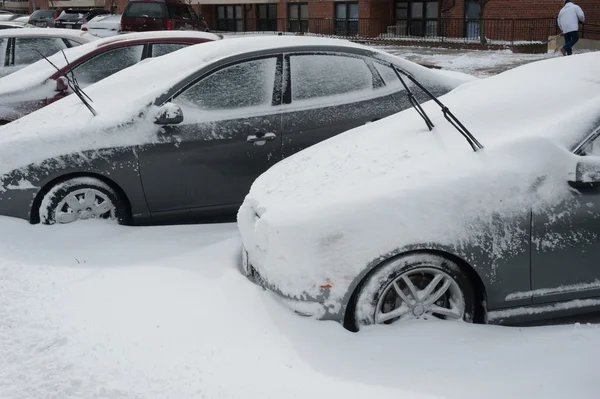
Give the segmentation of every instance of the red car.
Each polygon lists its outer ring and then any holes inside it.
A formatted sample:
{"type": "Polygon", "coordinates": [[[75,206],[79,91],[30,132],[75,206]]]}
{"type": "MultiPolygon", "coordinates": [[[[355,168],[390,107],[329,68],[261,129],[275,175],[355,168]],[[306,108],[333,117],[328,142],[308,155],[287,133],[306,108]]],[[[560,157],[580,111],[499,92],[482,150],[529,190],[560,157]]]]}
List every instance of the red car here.
{"type": "Polygon", "coordinates": [[[136,31],[181,30],[209,31],[208,27],[203,17],[198,15],[189,4],[178,0],[130,0],[127,5],[123,13],[121,20],[121,31],[124,32],[136,31]]]}
{"type": "Polygon", "coordinates": [[[0,79],[0,125],[8,123],[30,113],[72,93],[65,76],[71,77],[71,71],[82,89],[146,58],[160,56],[177,50],[187,46],[221,39],[221,37],[207,32],[164,31],[155,32],[132,33],[103,39],[65,50],[50,56],[47,60],[43,59],[20,70],[0,79]]]}

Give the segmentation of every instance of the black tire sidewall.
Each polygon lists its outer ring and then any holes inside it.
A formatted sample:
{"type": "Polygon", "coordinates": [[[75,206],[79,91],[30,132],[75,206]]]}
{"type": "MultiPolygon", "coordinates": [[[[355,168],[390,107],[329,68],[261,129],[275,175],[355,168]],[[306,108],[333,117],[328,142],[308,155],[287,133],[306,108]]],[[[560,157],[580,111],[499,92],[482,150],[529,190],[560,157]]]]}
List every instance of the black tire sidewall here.
{"type": "Polygon", "coordinates": [[[379,266],[365,278],[364,282],[361,286],[355,303],[354,318],[357,329],[363,326],[375,324],[375,313],[378,302],[386,287],[402,274],[415,269],[424,268],[437,269],[446,273],[457,283],[462,293],[465,304],[465,314],[463,320],[467,322],[472,322],[475,314],[476,304],[473,286],[469,279],[457,264],[441,256],[430,254],[417,254],[390,260],[379,266]]]}
{"type": "Polygon", "coordinates": [[[89,178],[73,178],[59,183],[52,188],[46,195],[53,195],[47,201],[43,201],[40,207],[40,223],[49,225],[54,224],[58,224],[55,219],[56,209],[59,203],[71,193],[78,190],[85,189],[93,189],[99,191],[108,197],[115,207],[116,221],[120,224],[126,223],[127,219],[126,209],[123,201],[117,193],[109,186],[100,180],[89,178]],[[46,213],[47,217],[42,216],[46,213]],[[46,205],[45,209],[42,208],[46,205]]]}

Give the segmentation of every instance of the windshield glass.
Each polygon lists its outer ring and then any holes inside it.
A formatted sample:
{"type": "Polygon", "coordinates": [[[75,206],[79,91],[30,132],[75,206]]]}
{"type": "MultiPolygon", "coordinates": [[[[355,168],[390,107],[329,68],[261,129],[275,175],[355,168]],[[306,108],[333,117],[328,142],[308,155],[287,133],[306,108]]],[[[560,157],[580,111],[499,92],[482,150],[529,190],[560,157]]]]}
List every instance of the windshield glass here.
{"type": "Polygon", "coordinates": [[[30,19],[34,19],[38,18],[43,19],[48,19],[53,18],[54,14],[54,10],[38,10],[36,11],[35,11],[31,14],[30,19]]]}
{"type": "Polygon", "coordinates": [[[82,12],[78,11],[63,11],[59,17],[57,19],[61,20],[66,19],[83,19],[86,14],[82,12]]]}
{"type": "Polygon", "coordinates": [[[138,2],[130,2],[125,10],[124,15],[130,17],[142,17],[159,18],[163,18],[165,9],[162,4],[158,3],[138,2]]]}

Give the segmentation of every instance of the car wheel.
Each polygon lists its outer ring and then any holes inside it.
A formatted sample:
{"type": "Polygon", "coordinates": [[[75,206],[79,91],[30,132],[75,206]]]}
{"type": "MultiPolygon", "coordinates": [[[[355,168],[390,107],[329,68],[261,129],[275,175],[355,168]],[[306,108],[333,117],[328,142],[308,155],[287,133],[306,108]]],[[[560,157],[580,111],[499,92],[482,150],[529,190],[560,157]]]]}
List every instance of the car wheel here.
{"type": "Polygon", "coordinates": [[[457,264],[437,255],[429,254],[415,254],[397,258],[382,265],[369,275],[360,289],[356,302],[355,316],[356,326],[375,324],[388,324],[411,319],[428,319],[461,320],[472,322],[475,310],[475,296],[472,284],[457,264]]]}
{"type": "Polygon", "coordinates": [[[53,187],[44,197],[40,206],[40,221],[44,224],[65,224],[87,219],[103,219],[114,220],[123,224],[126,220],[126,208],[123,201],[119,196],[110,186],[98,179],[89,177],[77,177],[60,183],[53,187]]]}

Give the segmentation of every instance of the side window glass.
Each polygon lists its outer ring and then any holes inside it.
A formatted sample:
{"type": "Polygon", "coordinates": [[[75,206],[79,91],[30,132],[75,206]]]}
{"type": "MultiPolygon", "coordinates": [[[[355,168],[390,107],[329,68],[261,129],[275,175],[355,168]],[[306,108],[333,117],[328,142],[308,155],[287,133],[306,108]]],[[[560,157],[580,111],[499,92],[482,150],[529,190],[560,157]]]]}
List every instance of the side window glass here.
{"type": "Polygon", "coordinates": [[[360,58],[332,55],[298,55],[290,57],[292,101],[296,101],[342,95],[350,93],[373,89],[373,76],[364,60],[360,58]]]}
{"type": "Polygon", "coordinates": [[[217,71],[198,82],[177,97],[175,102],[184,106],[190,106],[206,110],[227,110],[271,105],[276,71],[276,58],[267,58],[233,65],[217,71]]]}
{"type": "Polygon", "coordinates": [[[67,39],[68,42],[71,47],[76,47],[81,45],[82,44],[69,39],[67,39]]]}
{"type": "Polygon", "coordinates": [[[169,14],[170,18],[175,19],[182,19],[182,10],[180,6],[174,5],[169,4],[168,6],[169,14]]]}
{"type": "Polygon", "coordinates": [[[196,13],[190,5],[186,6],[188,11],[188,18],[193,20],[197,20],[199,19],[196,13]]]}
{"type": "Polygon", "coordinates": [[[163,44],[153,44],[152,47],[152,57],[158,57],[178,50],[188,46],[188,44],[176,43],[165,43],[163,44]]]}
{"type": "Polygon", "coordinates": [[[81,85],[89,85],[99,81],[121,70],[140,62],[143,50],[143,45],[138,45],[134,46],[129,46],[107,51],[96,56],[73,69],[76,78],[81,85]]]}
{"type": "MultiPolygon", "coordinates": [[[[390,66],[379,63],[374,61],[373,63],[377,71],[385,84],[384,88],[393,88],[398,90],[398,91],[403,89],[403,87],[395,72],[390,66]]],[[[408,79],[405,79],[406,82],[409,83],[408,79]]]]}
{"type": "Polygon", "coordinates": [[[15,56],[14,65],[27,65],[35,62],[43,58],[40,53],[44,56],[48,57],[61,50],[66,48],[66,45],[61,38],[15,38],[15,56]]]}
{"type": "Polygon", "coordinates": [[[600,136],[593,141],[586,145],[583,150],[582,155],[589,156],[600,156],[600,136]]]}
{"type": "Polygon", "coordinates": [[[9,38],[0,38],[0,67],[2,67],[5,65],[7,49],[8,42],[9,38]]]}

